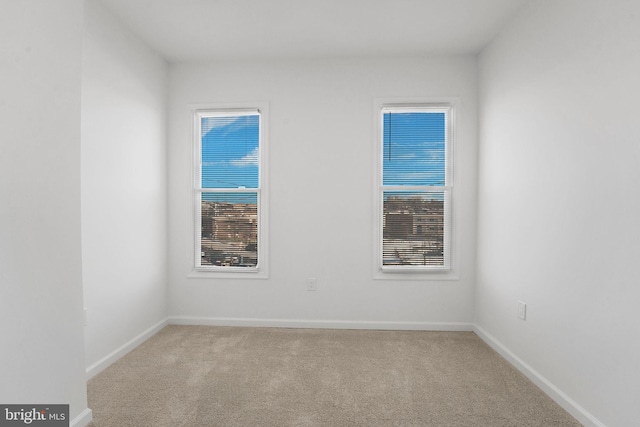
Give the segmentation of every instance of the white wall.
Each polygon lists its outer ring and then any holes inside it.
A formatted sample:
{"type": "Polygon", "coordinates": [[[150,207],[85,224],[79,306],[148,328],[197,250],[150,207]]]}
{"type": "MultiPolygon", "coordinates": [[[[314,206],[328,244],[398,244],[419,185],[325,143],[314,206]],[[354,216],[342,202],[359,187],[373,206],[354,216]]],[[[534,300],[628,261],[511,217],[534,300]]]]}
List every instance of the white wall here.
{"type": "Polygon", "coordinates": [[[82,0],[3,1],[0,5],[0,202],[0,394],[0,402],[25,404],[69,403],[72,420],[83,414],[90,419],[86,398],[83,340],[80,199],[80,104],[82,13],[82,0]]]}
{"type": "Polygon", "coordinates": [[[86,358],[90,373],[97,363],[167,317],[167,229],[166,130],[166,99],[168,79],[168,66],[159,56],[148,48],[95,0],[87,0],[85,8],[82,87],[82,214],[83,272],[85,303],[87,309],[86,358]]]}
{"type": "Polygon", "coordinates": [[[434,59],[350,59],[286,60],[266,62],[227,62],[204,65],[175,65],[171,67],[169,164],[170,214],[170,313],[175,320],[187,317],[208,318],[213,323],[262,323],[276,319],[288,319],[284,324],[306,324],[311,320],[344,322],[366,327],[369,321],[378,326],[430,327],[437,323],[470,324],[472,317],[475,250],[475,198],[477,110],[476,60],[472,56],[434,59]],[[374,99],[391,97],[458,97],[458,129],[455,148],[458,158],[455,181],[458,198],[456,207],[459,254],[456,273],[460,280],[443,281],[374,280],[374,195],[376,142],[374,99]],[[193,264],[192,258],[191,123],[189,103],[240,103],[265,100],[269,105],[270,276],[268,280],[219,280],[187,278],[193,264]],[[318,279],[318,292],[308,292],[304,281],[310,276],[318,279]]]}
{"type": "Polygon", "coordinates": [[[640,90],[640,5],[637,1],[532,1],[480,57],[480,132],[478,258],[476,302],[476,323],[596,419],[581,418],[583,422],[619,426],[637,425],[640,414],[640,323],[636,314],[640,294],[640,241],[638,184],[640,180],[640,136],[638,98],[640,90]],[[516,300],[527,302],[527,318],[524,322],[516,318],[516,300]]]}

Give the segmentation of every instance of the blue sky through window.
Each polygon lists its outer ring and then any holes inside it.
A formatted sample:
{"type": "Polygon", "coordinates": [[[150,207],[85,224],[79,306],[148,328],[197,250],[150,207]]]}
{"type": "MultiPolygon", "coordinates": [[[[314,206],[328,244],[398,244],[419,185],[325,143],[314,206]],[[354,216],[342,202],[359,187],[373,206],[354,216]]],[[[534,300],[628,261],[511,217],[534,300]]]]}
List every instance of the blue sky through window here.
{"type": "Polygon", "coordinates": [[[217,202],[237,204],[257,204],[257,193],[226,193],[228,192],[220,193],[210,193],[202,193],[202,200],[208,202],[217,202]]]}
{"type": "Polygon", "coordinates": [[[259,182],[259,118],[258,114],[249,115],[214,117],[205,117],[201,118],[202,140],[202,183],[202,188],[258,188],[259,182]]]}
{"type": "Polygon", "coordinates": [[[445,147],[446,121],[445,112],[397,112],[391,111],[383,114],[383,185],[440,186],[445,186],[445,168],[446,152],[445,147]]]}

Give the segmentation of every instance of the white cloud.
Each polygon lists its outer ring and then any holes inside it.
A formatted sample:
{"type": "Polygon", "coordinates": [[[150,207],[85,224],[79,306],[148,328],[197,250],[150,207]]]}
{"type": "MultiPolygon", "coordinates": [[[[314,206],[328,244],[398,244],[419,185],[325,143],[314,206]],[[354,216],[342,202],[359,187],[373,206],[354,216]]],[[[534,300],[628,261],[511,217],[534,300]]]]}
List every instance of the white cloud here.
{"type": "Polygon", "coordinates": [[[202,133],[203,135],[216,128],[220,128],[231,125],[236,122],[242,118],[242,116],[224,116],[222,117],[217,117],[209,118],[203,121],[202,126],[202,133]]]}
{"type": "Polygon", "coordinates": [[[257,166],[259,163],[259,149],[257,146],[255,149],[242,158],[240,159],[230,160],[230,164],[241,167],[252,166],[257,166]]]}

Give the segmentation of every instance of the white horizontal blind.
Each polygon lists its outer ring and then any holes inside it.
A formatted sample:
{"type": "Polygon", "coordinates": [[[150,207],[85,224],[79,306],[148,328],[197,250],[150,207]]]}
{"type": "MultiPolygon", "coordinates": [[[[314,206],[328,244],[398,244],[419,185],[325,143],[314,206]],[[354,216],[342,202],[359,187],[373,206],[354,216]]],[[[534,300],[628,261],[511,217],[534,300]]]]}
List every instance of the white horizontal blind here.
{"type": "Polygon", "coordinates": [[[256,110],[251,111],[200,111],[197,115],[198,140],[199,144],[197,156],[198,169],[195,192],[198,211],[196,245],[196,266],[202,269],[241,271],[258,266],[260,194],[260,113],[256,110]]]}
{"type": "Polygon", "coordinates": [[[382,129],[381,158],[382,172],[380,194],[382,209],[381,252],[382,268],[392,270],[447,270],[450,265],[450,201],[451,197],[449,157],[450,147],[450,108],[438,106],[421,106],[417,107],[384,107],[381,113],[382,129]]]}

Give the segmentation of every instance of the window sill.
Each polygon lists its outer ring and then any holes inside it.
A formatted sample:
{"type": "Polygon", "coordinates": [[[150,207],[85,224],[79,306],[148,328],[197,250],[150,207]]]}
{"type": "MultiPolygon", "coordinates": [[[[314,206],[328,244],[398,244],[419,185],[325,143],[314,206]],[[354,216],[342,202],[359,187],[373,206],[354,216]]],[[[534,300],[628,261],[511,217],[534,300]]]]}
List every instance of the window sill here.
{"type": "Polygon", "coordinates": [[[386,269],[379,268],[374,272],[373,279],[376,280],[421,281],[456,281],[460,280],[459,276],[451,270],[405,270],[384,268],[386,269]]]}
{"type": "Polygon", "coordinates": [[[268,272],[255,268],[249,268],[242,271],[219,270],[205,269],[192,269],[186,278],[203,279],[268,279],[268,272]]]}

